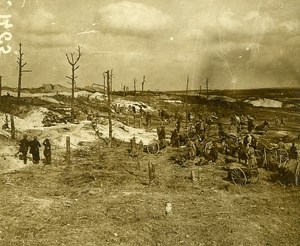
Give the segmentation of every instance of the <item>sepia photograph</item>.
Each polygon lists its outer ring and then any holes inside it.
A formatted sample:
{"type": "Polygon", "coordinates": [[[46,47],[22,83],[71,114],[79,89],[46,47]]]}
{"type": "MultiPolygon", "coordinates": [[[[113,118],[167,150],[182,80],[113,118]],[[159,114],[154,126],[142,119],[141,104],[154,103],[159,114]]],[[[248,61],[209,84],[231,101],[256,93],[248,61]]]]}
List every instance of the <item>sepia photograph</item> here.
{"type": "Polygon", "coordinates": [[[300,246],[300,15],[300,0],[61,0],[0,0],[0,246],[244,246],[300,246]]]}

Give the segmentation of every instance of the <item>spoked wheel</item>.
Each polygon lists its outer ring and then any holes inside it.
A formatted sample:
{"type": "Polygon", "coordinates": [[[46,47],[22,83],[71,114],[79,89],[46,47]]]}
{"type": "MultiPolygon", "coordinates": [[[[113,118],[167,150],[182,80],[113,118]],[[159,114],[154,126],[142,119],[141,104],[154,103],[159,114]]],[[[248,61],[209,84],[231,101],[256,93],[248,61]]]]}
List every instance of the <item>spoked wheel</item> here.
{"type": "Polygon", "coordinates": [[[276,149],[271,149],[267,154],[267,158],[270,163],[273,164],[277,164],[279,161],[278,153],[277,153],[276,149]]]}
{"type": "Polygon", "coordinates": [[[147,150],[148,154],[152,155],[156,155],[159,151],[160,147],[159,149],[159,142],[155,140],[151,141],[147,146],[147,150]]]}
{"type": "Polygon", "coordinates": [[[249,173],[250,174],[248,179],[249,181],[249,182],[254,184],[258,182],[259,180],[259,173],[258,168],[254,168],[256,169],[251,169],[249,173]]]}
{"type": "Polygon", "coordinates": [[[231,170],[231,180],[232,180],[234,184],[243,186],[244,185],[246,184],[247,180],[246,176],[244,172],[241,168],[235,168],[231,170]]]}

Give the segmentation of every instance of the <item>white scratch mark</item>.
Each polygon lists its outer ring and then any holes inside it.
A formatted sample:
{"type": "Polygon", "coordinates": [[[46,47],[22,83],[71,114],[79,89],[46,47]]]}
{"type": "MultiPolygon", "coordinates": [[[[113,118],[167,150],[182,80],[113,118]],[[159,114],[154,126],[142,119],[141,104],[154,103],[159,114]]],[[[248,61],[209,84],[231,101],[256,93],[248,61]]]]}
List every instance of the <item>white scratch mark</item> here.
{"type": "Polygon", "coordinates": [[[90,30],[92,31],[86,31],[77,33],[77,35],[80,35],[94,33],[98,33],[98,31],[94,30],[90,30]]]}
{"type": "Polygon", "coordinates": [[[24,8],[26,1],[27,0],[23,0],[22,7],[23,8],[24,8]]]}

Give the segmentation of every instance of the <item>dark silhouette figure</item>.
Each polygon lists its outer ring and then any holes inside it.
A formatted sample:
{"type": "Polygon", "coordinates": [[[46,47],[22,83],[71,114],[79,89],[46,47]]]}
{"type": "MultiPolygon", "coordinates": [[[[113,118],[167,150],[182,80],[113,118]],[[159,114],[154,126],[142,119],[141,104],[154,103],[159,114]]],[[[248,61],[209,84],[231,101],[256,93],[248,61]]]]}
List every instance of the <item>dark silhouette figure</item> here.
{"type": "Polygon", "coordinates": [[[39,147],[40,149],[41,145],[39,141],[38,141],[36,136],[35,136],[33,141],[30,142],[30,152],[32,155],[33,162],[34,164],[38,164],[40,160],[39,147]]]}
{"type": "Polygon", "coordinates": [[[24,162],[24,164],[27,164],[27,155],[30,142],[27,139],[27,135],[25,134],[19,144],[20,148],[19,146],[19,153],[23,154],[22,155],[22,158],[24,162]]]}
{"type": "Polygon", "coordinates": [[[43,143],[44,147],[45,164],[46,165],[50,165],[51,163],[51,144],[49,139],[45,139],[43,143]]]}
{"type": "Polygon", "coordinates": [[[290,159],[296,159],[297,161],[298,156],[297,147],[296,149],[295,143],[292,143],[292,146],[290,148],[290,159]]]}

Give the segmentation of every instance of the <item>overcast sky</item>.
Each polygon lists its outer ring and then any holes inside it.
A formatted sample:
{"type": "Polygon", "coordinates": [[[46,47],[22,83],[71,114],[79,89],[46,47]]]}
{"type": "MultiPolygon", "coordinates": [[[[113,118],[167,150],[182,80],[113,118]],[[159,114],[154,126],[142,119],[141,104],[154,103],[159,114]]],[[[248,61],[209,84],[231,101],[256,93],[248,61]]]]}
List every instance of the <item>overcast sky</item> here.
{"type": "MultiPolygon", "coordinates": [[[[145,89],[157,90],[185,89],[186,77],[189,73],[191,89],[204,88],[205,77],[209,77],[211,89],[255,88],[260,87],[300,87],[300,0],[152,0],[130,1],[102,0],[0,0],[0,14],[11,14],[13,27],[9,29],[12,35],[12,41],[4,41],[4,45],[12,45],[12,51],[8,54],[0,54],[0,73],[4,76],[3,83],[13,87],[17,86],[17,57],[18,43],[22,42],[25,59],[29,65],[25,67],[34,71],[24,75],[23,80],[26,87],[39,86],[45,83],[58,83],[67,85],[66,75],[70,75],[70,68],[64,54],[76,51],[77,44],[82,47],[83,55],[79,63],[77,85],[82,86],[103,82],[102,71],[114,69],[114,89],[119,90],[122,84],[133,88],[133,78],[137,77],[139,89],[144,74],[146,78],[145,89]]],[[[0,25],[0,34],[4,32],[4,27],[0,25]]]]}

